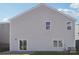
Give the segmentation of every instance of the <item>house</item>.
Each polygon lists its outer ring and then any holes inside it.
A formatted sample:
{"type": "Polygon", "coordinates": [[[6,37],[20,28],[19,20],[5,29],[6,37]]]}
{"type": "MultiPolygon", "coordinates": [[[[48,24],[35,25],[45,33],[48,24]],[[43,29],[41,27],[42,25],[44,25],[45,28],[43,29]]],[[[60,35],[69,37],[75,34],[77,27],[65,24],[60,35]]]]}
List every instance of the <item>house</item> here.
{"type": "Polygon", "coordinates": [[[76,24],[75,27],[75,40],[79,40],[79,24],[76,24]]]}
{"type": "Polygon", "coordinates": [[[75,27],[75,34],[76,46],[76,50],[79,50],[79,24],[76,24],[75,27]]]}
{"type": "Polygon", "coordinates": [[[6,49],[8,50],[9,48],[9,38],[10,40],[9,36],[10,38],[9,32],[10,34],[9,26],[10,28],[10,23],[8,22],[0,22],[0,50],[3,49],[7,50],[6,49]]]}
{"type": "Polygon", "coordinates": [[[39,5],[32,9],[28,11],[16,16],[9,20],[11,21],[10,24],[10,51],[64,51],[65,49],[67,50],[71,48],[75,48],[75,20],[74,18],[59,11],[53,8],[48,7],[46,4],[39,4],[39,5]]]}

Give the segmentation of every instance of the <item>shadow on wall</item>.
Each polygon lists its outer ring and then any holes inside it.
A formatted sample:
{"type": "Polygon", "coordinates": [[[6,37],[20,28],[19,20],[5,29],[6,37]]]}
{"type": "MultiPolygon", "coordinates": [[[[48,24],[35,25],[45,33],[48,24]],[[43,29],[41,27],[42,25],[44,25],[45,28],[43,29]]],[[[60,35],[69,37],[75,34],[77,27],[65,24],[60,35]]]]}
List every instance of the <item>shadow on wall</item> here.
{"type": "Polygon", "coordinates": [[[76,50],[79,51],[79,40],[76,40],[76,50]]]}
{"type": "Polygon", "coordinates": [[[5,44],[1,43],[3,44],[0,43],[0,52],[9,51],[9,44],[5,44]]]}

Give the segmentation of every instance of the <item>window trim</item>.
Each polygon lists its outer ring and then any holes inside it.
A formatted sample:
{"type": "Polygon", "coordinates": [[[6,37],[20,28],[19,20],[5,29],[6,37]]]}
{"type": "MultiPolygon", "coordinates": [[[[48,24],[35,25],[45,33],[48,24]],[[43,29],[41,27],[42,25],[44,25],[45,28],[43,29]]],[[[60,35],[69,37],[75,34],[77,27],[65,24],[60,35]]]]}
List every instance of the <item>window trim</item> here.
{"type": "Polygon", "coordinates": [[[70,21],[68,23],[67,21],[66,27],[67,25],[67,30],[72,30],[72,22],[70,21]]]}
{"type": "Polygon", "coordinates": [[[57,48],[59,48],[57,47],[62,48],[64,44],[62,40],[57,40],[53,40],[53,47],[57,48]],[[62,44],[59,43],[60,41],[61,43],[62,44]],[[54,42],[56,41],[56,43],[54,42]]]}

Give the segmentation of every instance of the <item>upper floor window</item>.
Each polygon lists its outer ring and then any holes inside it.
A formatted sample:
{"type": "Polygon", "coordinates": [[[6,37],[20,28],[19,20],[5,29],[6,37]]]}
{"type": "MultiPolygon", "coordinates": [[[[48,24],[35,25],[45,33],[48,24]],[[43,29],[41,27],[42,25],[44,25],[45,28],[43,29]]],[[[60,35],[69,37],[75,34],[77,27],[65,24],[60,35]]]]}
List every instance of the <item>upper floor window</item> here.
{"type": "Polygon", "coordinates": [[[46,22],[46,30],[50,30],[50,22],[46,22]]]}
{"type": "Polygon", "coordinates": [[[71,30],[71,26],[67,26],[67,30],[71,30]]]}
{"type": "Polygon", "coordinates": [[[71,22],[67,22],[67,30],[71,30],[72,26],[71,22]]]}

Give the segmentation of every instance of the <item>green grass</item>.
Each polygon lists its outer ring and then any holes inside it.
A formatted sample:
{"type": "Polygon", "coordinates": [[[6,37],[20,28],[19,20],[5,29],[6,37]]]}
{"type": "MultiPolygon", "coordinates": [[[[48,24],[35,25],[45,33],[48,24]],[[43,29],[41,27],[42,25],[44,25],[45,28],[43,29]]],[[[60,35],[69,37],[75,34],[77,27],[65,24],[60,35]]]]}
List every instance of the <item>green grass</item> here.
{"type": "Polygon", "coordinates": [[[51,51],[35,51],[30,55],[79,55],[79,51],[77,51],[76,53],[72,53],[61,51],[63,52],[51,51]]]}
{"type": "Polygon", "coordinates": [[[0,53],[1,52],[9,51],[9,49],[0,49],[0,53]]]}

